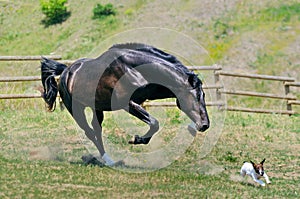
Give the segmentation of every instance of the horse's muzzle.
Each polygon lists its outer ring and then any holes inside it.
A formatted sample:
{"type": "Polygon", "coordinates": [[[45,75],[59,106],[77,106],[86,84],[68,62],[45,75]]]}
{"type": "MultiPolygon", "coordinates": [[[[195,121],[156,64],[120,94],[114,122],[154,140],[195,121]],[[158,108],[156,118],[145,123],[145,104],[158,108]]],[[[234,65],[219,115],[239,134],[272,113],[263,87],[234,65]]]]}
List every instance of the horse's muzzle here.
{"type": "Polygon", "coordinates": [[[189,128],[193,129],[194,131],[198,131],[203,132],[209,128],[209,123],[205,123],[200,125],[193,122],[191,122],[193,123],[189,125],[189,128]]]}
{"type": "Polygon", "coordinates": [[[206,131],[209,127],[209,124],[204,124],[200,125],[197,125],[197,127],[198,131],[202,132],[206,131]]]}

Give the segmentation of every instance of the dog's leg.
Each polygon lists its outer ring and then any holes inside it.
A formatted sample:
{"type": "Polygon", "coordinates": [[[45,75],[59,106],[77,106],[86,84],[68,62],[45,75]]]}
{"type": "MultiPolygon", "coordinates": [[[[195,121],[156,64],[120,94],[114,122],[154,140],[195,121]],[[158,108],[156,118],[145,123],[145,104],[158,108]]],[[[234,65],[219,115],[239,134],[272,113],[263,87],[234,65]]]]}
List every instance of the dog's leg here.
{"type": "Polygon", "coordinates": [[[269,184],[272,182],[269,180],[269,178],[265,172],[263,176],[264,177],[268,185],[269,184]]]}
{"type": "Polygon", "coordinates": [[[254,181],[258,183],[262,186],[265,186],[265,183],[263,181],[259,180],[255,174],[253,174],[251,175],[254,181]]]}

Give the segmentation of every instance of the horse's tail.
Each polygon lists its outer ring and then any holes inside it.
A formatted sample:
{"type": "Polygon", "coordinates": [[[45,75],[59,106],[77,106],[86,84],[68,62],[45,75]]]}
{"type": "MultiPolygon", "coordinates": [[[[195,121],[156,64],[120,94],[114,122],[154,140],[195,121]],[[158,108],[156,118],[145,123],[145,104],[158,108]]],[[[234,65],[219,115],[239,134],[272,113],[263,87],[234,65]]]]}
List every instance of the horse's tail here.
{"type": "Polygon", "coordinates": [[[48,110],[50,111],[54,111],[55,107],[55,101],[57,96],[58,88],[57,81],[56,83],[55,77],[61,74],[67,66],[64,64],[42,57],[41,66],[41,77],[44,90],[42,96],[48,106],[48,110]]]}

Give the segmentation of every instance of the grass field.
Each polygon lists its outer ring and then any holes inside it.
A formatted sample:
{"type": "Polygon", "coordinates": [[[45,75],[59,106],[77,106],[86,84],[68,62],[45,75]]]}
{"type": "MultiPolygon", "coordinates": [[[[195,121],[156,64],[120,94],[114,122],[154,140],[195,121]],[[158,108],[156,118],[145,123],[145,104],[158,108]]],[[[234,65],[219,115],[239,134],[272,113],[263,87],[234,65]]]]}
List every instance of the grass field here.
{"type": "MultiPolygon", "coordinates": [[[[46,112],[42,99],[24,100],[0,100],[0,198],[241,198],[300,198],[300,115],[288,116],[240,113],[236,112],[219,112],[209,108],[212,125],[206,133],[198,133],[184,153],[174,161],[166,161],[162,156],[152,158],[147,161],[172,163],[170,165],[150,172],[145,160],[141,167],[131,167],[128,156],[115,156],[126,160],[128,167],[114,168],[84,164],[81,157],[93,152],[84,136],[68,113],[57,108],[53,113],[46,112]],[[243,161],[260,161],[266,157],[265,169],[273,183],[262,188],[249,177],[243,178],[238,174],[243,161]]],[[[38,55],[55,54],[62,55],[63,59],[77,59],[83,57],[96,57],[109,46],[120,41],[149,41],[171,52],[175,52],[185,63],[199,65],[222,64],[223,70],[247,73],[253,73],[293,77],[300,81],[299,43],[300,39],[300,3],[294,0],[250,0],[232,1],[194,0],[143,0],[111,1],[117,10],[117,15],[100,20],[92,20],[92,10],[96,3],[92,0],[80,1],[68,1],[68,6],[71,16],[63,23],[45,28],[41,22],[44,17],[36,0],[13,1],[7,0],[0,0],[0,55],[38,55]],[[191,41],[198,46],[193,50],[187,42],[191,41]]],[[[181,125],[185,123],[176,109],[167,109],[161,119],[162,128],[148,146],[128,146],[127,141],[135,134],[142,134],[148,128],[138,121],[123,115],[105,114],[104,137],[109,150],[109,143],[113,143],[118,148],[139,155],[157,150],[174,140],[176,133],[181,132],[181,125]]],[[[40,75],[39,62],[0,62],[0,76],[23,76],[40,75]]],[[[284,93],[282,85],[256,81],[224,79],[229,88],[255,90],[259,92],[284,93]]],[[[29,82],[25,83],[0,83],[0,93],[39,93],[40,82],[29,82]]],[[[285,110],[286,103],[275,100],[271,103],[255,98],[235,98],[226,100],[230,104],[264,108],[268,106],[285,110]]],[[[211,74],[201,73],[200,77],[205,81],[212,80],[211,74]]],[[[292,89],[291,93],[299,98],[300,94],[299,89],[292,89]]],[[[160,110],[151,110],[160,118],[160,110]]],[[[214,96],[207,93],[208,98],[214,96]]]]}
{"type": "MultiPolygon", "coordinates": [[[[81,136],[73,121],[66,111],[57,110],[53,113],[49,113],[44,110],[42,102],[30,102],[39,105],[35,110],[30,109],[1,111],[0,156],[0,194],[1,198],[97,198],[101,197],[108,198],[202,198],[250,198],[254,197],[263,198],[299,198],[300,163],[299,150],[300,116],[288,116],[236,113],[227,113],[220,138],[210,154],[203,158],[199,157],[201,146],[205,135],[211,132],[199,133],[183,155],[169,166],[152,172],[143,172],[142,167],[136,172],[130,172],[121,169],[89,165],[85,165],[80,156],[90,153],[82,142],[81,136]],[[266,157],[265,168],[273,184],[261,188],[248,177],[243,180],[239,175],[239,170],[243,162],[248,160],[259,161],[266,157]]],[[[130,132],[119,133],[108,115],[105,125],[104,136],[108,139],[110,134],[121,137],[130,132]]],[[[167,122],[164,129],[175,125],[167,122]]],[[[158,134],[166,133],[165,129],[158,134]]]]}

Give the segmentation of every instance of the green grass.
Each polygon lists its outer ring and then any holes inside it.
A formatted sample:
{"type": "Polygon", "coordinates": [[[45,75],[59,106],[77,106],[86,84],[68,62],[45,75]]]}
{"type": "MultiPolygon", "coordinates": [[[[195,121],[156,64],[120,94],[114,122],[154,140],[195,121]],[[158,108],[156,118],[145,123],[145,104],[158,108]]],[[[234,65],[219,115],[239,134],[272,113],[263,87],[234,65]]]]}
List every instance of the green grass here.
{"type": "MultiPolygon", "coordinates": [[[[47,113],[41,107],[34,110],[28,109],[12,111],[6,110],[0,113],[1,126],[0,133],[1,142],[0,149],[0,192],[2,198],[28,197],[41,198],[64,198],[68,197],[79,198],[97,198],[101,197],[108,198],[125,198],[134,196],[136,198],[172,198],[176,197],[183,198],[201,198],[205,197],[220,198],[228,197],[233,198],[252,197],[273,198],[296,198],[300,195],[297,191],[299,176],[299,167],[299,116],[287,116],[237,113],[227,113],[224,129],[218,142],[211,153],[203,159],[199,158],[200,149],[204,136],[203,132],[199,134],[184,155],[167,167],[156,171],[143,173],[131,173],[105,167],[87,166],[81,161],[81,156],[88,153],[81,140],[77,127],[67,112],[58,110],[53,113],[47,113]],[[262,188],[252,181],[250,177],[243,179],[239,177],[239,170],[243,161],[259,161],[266,157],[265,168],[271,178],[272,184],[262,188]]],[[[106,128],[103,135],[113,134],[118,137],[118,133],[106,128]]],[[[105,120],[106,126],[114,126],[114,124],[108,124],[110,120],[105,120]]],[[[158,134],[167,133],[163,131],[158,134]]]]}
{"type": "Polygon", "coordinates": [[[283,4],[278,7],[273,7],[265,9],[260,12],[261,17],[260,18],[266,21],[274,21],[289,22],[294,17],[300,21],[300,3],[297,3],[295,2],[291,4],[283,4]]]}
{"type": "MultiPolygon", "coordinates": [[[[236,10],[233,10],[220,18],[215,19],[210,25],[210,29],[212,33],[210,37],[207,50],[209,51],[210,58],[214,60],[215,62],[222,61],[229,51],[241,38],[242,34],[250,33],[261,34],[265,34],[266,38],[270,40],[270,44],[266,45],[262,50],[257,53],[257,60],[248,64],[255,68],[256,68],[258,73],[268,73],[272,75],[277,74],[290,64],[286,59],[287,56],[284,51],[284,48],[291,44],[296,39],[298,34],[294,34],[295,32],[299,33],[300,15],[299,11],[300,9],[300,3],[287,3],[279,3],[278,5],[260,9],[256,8],[255,12],[251,7],[242,7],[236,10]],[[266,70],[266,67],[272,66],[275,65],[271,70],[266,70]]],[[[210,59],[205,62],[210,62],[210,59]]]]}
{"type": "Polygon", "coordinates": [[[22,3],[6,2],[1,2],[0,5],[4,15],[1,15],[1,26],[5,26],[10,28],[2,29],[0,44],[1,45],[0,54],[5,55],[37,55],[54,53],[63,55],[65,59],[73,59],[86,56],[93,48],[97,46],[99,40],[108,34],[112,34],[117,28],[122,28],[122,24],[119,21],[121,16],[112,16],[99,20],[92,20],[92,8],[96,5],[94,1],[79,2],[75,4],[71,3],[67,8],[71,10],[71,15],[65,22],[45,28],[41,21],[44,17],[41,11],[40,5],[34,1],[30,0],[27,0],[22,3]],[[20,20],[21,17],[26,23],[20,20]]]}

